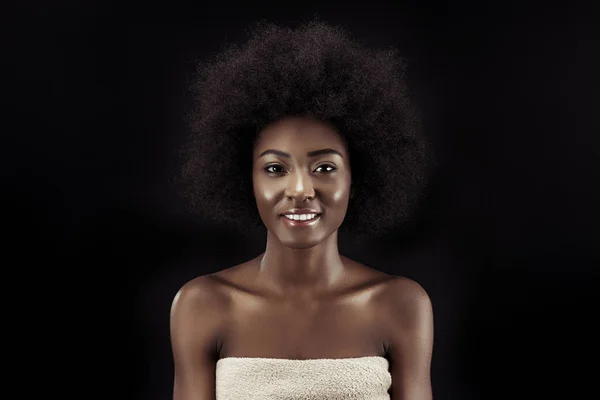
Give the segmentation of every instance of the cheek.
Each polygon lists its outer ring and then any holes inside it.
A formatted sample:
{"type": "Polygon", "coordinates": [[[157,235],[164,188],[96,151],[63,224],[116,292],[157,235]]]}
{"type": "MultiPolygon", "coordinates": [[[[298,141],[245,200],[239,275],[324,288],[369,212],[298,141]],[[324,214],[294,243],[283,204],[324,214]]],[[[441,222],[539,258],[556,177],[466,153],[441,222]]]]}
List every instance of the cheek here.
{"type": "Polygon", "coordinates": [[[334,192],[332,196],[332,200],[337,203],[343,201],[347,194],[347,192],[345,189],[341,188],[334,192]]]}
{"type": "Polygon", "coordinates": [[[348,201],[350,190],[350,185],[351,184],[348,183],[340,185],[332,192],[331,193],[331,198],[334,203],[341,203],[347,201],[348,201]]]}
{"type": "Polygon", "coordinates": [[[262,182],[255,180],[253,184],[254,190],[254,196],[258,202],[270,202],[274,200],[277,192],[275,188],[262,182]]]}
{"type": "Polygon", "coordinates": [[[270,201],[269,202],[274,200],[276,196],[276,191],[268,188],[265,188],[263,187],[260,193],[263,200],[268,201],[270,201]]]}

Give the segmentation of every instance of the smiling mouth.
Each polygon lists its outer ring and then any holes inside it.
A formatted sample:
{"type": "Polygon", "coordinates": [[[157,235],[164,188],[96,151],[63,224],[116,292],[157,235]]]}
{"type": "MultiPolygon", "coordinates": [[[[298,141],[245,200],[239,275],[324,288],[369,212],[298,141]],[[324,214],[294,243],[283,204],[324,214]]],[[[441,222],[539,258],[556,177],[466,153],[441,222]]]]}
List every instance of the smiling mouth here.
{"type": "Polygon", "coordinates": [[[281,215],[281,217],[288,226],[296,227],[297,226],[308,226],[313,225],[320,219],[321,213],[315,214],[307,214],[297,215],[295,214],[281,215]]]}

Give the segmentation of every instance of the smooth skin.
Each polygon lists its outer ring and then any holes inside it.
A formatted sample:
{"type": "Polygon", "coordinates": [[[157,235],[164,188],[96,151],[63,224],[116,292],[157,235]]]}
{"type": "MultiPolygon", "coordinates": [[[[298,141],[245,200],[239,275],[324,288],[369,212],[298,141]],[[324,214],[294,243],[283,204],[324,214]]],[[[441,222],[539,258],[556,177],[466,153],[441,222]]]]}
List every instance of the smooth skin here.
{"type": "Polygon", "coordinates": [[[425,290],[413,280],[382,273],[339,254],[337,240],[338,229],[345,217],[351,192],[350,158],[344,140],[332,126],[309,118],[289,117],[271,124],[262,131],[253,151],[253,185],[258,212],[268,231],[265,252],[254,259],[217,273],[196,278],[183,286],[174,298],[171,314],[171,338],[175,367],[174,400],[212,400],[216,398],[215,387],[216,361],[226,357],[256,357],[302,359],[383,356],[389,360],[392,379],[390,400],[432,400],[430,369],[433,346],[433,315],[431,302],[425,290]],[[322,213],[317,223],[309,227],[289,227],[280,215],[291,208],[313,208],[322,213]]]}

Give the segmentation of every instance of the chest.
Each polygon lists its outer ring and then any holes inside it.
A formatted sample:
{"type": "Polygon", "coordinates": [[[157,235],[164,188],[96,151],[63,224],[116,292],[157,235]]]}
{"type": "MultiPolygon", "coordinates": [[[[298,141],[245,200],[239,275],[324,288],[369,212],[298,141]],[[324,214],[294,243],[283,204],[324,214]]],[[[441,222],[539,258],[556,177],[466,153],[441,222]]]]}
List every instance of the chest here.
{"type": "Polygon", "coordinates": [[[258,357],[295,359],[359,357],[369,355],[383,355],[382,319],[367,299],[354,298],[315,302],[290,301],[276,302],[247,297],[233,303],[220,357],[258,357]]]}

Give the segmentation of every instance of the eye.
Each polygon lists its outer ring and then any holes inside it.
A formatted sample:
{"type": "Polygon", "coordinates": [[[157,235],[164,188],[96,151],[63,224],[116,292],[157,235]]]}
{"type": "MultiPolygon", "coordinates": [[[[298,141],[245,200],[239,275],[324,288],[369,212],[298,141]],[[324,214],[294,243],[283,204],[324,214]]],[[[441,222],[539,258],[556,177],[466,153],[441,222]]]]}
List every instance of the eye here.
{"type": "Polygon", "coordinates": [[[270,165],[264,168],[264,169],[267,173],[274,174],[282,173],[283,171],[283,167],[279,165],[273,164],[275,165],[270,165]],[[279,171],[277,171],[277,169],[282,169],[279,171]],[[273,170],[274,169],[276,170],[273,170]]]}
{"type": "Polygon", "coordinates": [[[330,164],[322,164],[315,169],[318,170],[322,168],[329,168],[329,170],[325,171],[321,171],[324,172],[332,172],[336,170],[336,167],[335,167],[330,164]]]}

